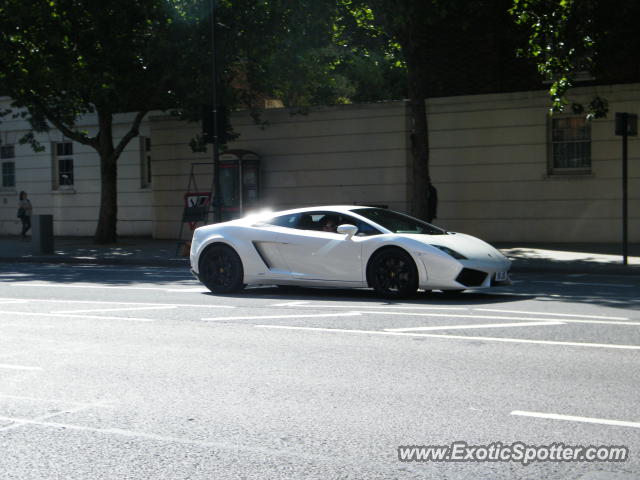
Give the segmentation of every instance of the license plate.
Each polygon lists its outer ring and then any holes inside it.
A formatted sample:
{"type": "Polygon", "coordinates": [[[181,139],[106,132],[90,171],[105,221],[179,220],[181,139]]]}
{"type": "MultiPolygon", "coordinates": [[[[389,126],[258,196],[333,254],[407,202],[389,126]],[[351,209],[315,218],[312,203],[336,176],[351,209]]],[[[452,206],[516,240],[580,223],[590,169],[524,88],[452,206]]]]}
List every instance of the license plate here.
{"type": "Polygon", "coordinates": [[[495,281],[499,282],[504,281],[506,281],[508,278],[508,272],[504,271],[502,272],[496,272],[495,277],[495,281]]]}

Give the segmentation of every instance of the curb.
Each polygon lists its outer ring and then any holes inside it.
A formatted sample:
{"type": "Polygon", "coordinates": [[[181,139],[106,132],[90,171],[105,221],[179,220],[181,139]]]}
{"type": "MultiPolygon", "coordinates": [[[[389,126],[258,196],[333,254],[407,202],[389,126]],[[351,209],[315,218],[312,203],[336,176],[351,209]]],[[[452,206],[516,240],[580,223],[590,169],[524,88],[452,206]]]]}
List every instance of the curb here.
{"type": "Polygon", "coordinates": [[[550,260],[547,262],[541,261],[531,262],[514,260],[510,272],[528,272],[551,273],[567,273],[603,275],[626,275],[631,276],[636,275],[640,276],[640,266],[633,265],[611,264],[600,264],[580,262],[567,262],[561,263],[550,260]]]}

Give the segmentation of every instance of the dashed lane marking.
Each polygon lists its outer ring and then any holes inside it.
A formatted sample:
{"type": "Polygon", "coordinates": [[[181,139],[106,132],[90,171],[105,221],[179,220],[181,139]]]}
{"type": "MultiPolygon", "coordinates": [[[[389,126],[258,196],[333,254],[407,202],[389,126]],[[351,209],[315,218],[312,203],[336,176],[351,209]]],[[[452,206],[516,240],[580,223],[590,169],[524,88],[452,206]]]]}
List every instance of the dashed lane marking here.
{"type": "Polygon", "coordinates": [[[344,313],[322,314],[284,315],[251,316],[235,316],[223,317],[203,318],[202,321],[215,321],[238,320],[263,320],[267,319],[306,318],[331,317],[343,317],[360,316],[360,312],[346,312],[344,313]]]}
{"type": "Polygon", "coordinates": [[[171,443],[201,447],[208,450],[217,450],[230,451],[234,453],[241,452],[271,456],[290,458],[300,458],[312,461],[320,461],[329,462],[335,460],[329,457],[294,450],[290,448],[274,449],[256,445],[256,446],[236,444],[229,442],[213,442],[166,436],[117,428],[101,428],[65,423],[49,422],[41,420],[12,417],[0,416],[0,421],[18,422],[30,425],[61,430],[86,432],[100,434],[114,437],[135,438],[143,440],[167,443],[171,443]]]}
{"type": "Polygon", "coordinates": [[[30,366],[19,365],[7,364],[0,364],[0,369],[17,370],[35,371],[39,371],[44,370],[40,367],[30,366]]]}
{"type": "Polygon", "coordinates": [[[139,290],[158,291],[183,293],[204,292],[208,292],[209,290],[205,288],[174,288],[152,287],[117,286],[113,285],[76,284],[63,285],[51,283],[33,283],[23,282],[25,283],[13,284],[10,286],[22,288],[29,287],[44,288],[42,287],[51,288],[71,288],[115,290],[119,289],[126,290],[139,290]]]}
{"type": "Polygon", "coordinates": [[[545,321],[541,322],[530,322],[508,323],[482,324],[461,325],[445,326],[419,327],[385,329],[388,332],[399,332],[422,331],[445,330],[468,329],[500,328],[524,327],[537,326],[543,326],[564,325],[564,323],[559,321],[545,321]]]}
{"type": "Polygon", "coordinates": [[[253,325],[257,328],[317,332],[342,333],[372,335],[395,336],[419,337],[471,341],[481,341],[505,343],[514,343],[543,345],[570,346],[592,348],[600,348],[622,350],[640,350],[640,345],[603,344],[560,341],[532,340],[528,339],[497,337],[471,336],[402,332],[392,332],[376,330],[341,329],[333,328],[309,327],[288,326],[276,325],[253,325]]]}
{"type": "Polygon", "coordinates": [[[156,319],[129,317],[107,316],[82,315],[76,314],[35,312],[4,311],[0,311],[0,315],[10,315],[14,316],[18,315],[23,316],[51,317],[74,318],[97,320],[115,320],[139,322],[154,322],[156,319]]]}
{"type": "MultiPolygon", "coordinates": [[[[165,306],[178,307],[201,308],[215,308],[230,309],[237,308],[234,306],[226,305],[204,304],[182,304],[178,303],[136,302],[101,301],[93,300],[65,300],[43,299],[20,299],[21,302],[59,303],[68,304],[85,304],[108,305],[122,305],[145,306],[165,306]]],[[[5,299],[0,297],[0,302],[5,299]]]]}
{"type": "Polygon", "coordinates": [[[640,428],[640,422],[636,422],[617,420],[599,418],[575,416],[550,413],[523,411],[516,410],[511,412],[511,415],[554,420],[568,421],[595,424],[636,428],[640,428]]]}
{"type": "Polygon", "coordinates": [[[573,317],[593,319],[614,320],[629,320],[629,317],[620,317],[606,316],[590,315],[574,314],[551,312],[524,311],[518,310],[489,309],[489,308],[474,308],[473,311],[479,311],[501,313],[526,314],[536,315],[551,316],[573,317]]]}
{"type": "Polygon", "coordinates": [[[596,320],[584,320],[561,318],[556,319],[546,318],[520,317],[502,316],[474,315],[452,314],[422,313],[380,311],[358,310],[362,314],[394,315],[407,316],[436,317],[463,318],[502,320],[508,320],[550,322],[558,320],[567,323],[603,324],[608,325],[640,326],[640,322],[618,321],[596,320]]]}
{"type": "Polygon", "coordinates": [[[63,310],[52,312],[53,313],[71,313],[75,314],[80,313],[105,312],[128,311],[154,310],[159,310],[176,309],[176,306],[150,306],[146,307],[128,307],[100,309],[69,310],[63,310]]]}

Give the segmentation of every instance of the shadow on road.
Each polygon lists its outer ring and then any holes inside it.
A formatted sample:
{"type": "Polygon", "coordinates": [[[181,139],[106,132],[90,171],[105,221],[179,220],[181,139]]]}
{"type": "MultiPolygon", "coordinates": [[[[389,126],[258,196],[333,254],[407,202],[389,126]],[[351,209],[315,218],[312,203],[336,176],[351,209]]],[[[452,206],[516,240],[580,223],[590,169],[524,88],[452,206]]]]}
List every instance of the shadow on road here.
{"type": "Polygon", "coordinates": [[[382,305],[468,305],[514,302],[523,299],[531,299],[535,297],[515,296],[494,291],[490,293],[468,291],[455,294],[447,294],[440,292],[419,292],[413,297],[394,300],[386,299],[379,296],[371,289],[348,289],[309,287],[278,287],[274,286],[254,287],[249,286],[242,291],[231,295],[217,295],[210,292],[203,293],[202,295],[215,297],[252,298],[260,299],[265,298],[272,299],[276,297],[284,303],[300,301],[335,301],[346,302],[350,301],[362,303],[371,302],[377,306],[382,305]]]}
{"type": "MultiPolygon", "coordinates": [[[[377,306],[382,302],[389,305],[398,304],[460,306],[505,303],[513,303],[524,300],[533,300],[544,302],[586,304],[623,309],[640,310],[640,296],[636,294],[640,286],[636,277],[630,276],[581,275],[524,273],[517,273],[517,283],[510,287],[503,287],[487,292],[466,291],[453,296],[439,292],[419,293],[413,298],[394,301],[380,298],[371,289],[348,289],[268,286],[260,287],[249,287],[234,295],[221,296],[240,299],[263,298],[275,298],[280,301],[332,301],[375,302],[377,306]]],[[[184,268],[95,265],[24,264],[3,264],[0,268],[0,284],[28,282],[49,282],[59,284],[80,284],[114,286],[135,286],[146,285],[151,287],[190,288],[203,286],[184,268]]],[[[210,292],[200,295],[216,296],[210,292]]]]}

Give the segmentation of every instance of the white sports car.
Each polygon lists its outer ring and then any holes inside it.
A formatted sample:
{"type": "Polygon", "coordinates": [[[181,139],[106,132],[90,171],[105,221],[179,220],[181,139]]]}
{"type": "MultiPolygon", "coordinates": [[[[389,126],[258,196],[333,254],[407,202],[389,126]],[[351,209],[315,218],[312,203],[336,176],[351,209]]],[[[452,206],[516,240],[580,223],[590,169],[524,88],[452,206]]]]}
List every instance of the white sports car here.
{"type": "Polygon", "coordinates": [[[204,226],[196,229],[191,244],[190,260],[193,274],[214,293],[230,293],[241,289],[246,284],[295,285],[345,287],[371,287],[383,297],[409,297],[419,289],[457,292],[471,288],[484,288],[510,284],[509,274],[510,260],[490,245],[472,236],[447,231],[409,216],[388,209],[359,206],[324,206],[283,211],[204,226]]]}

